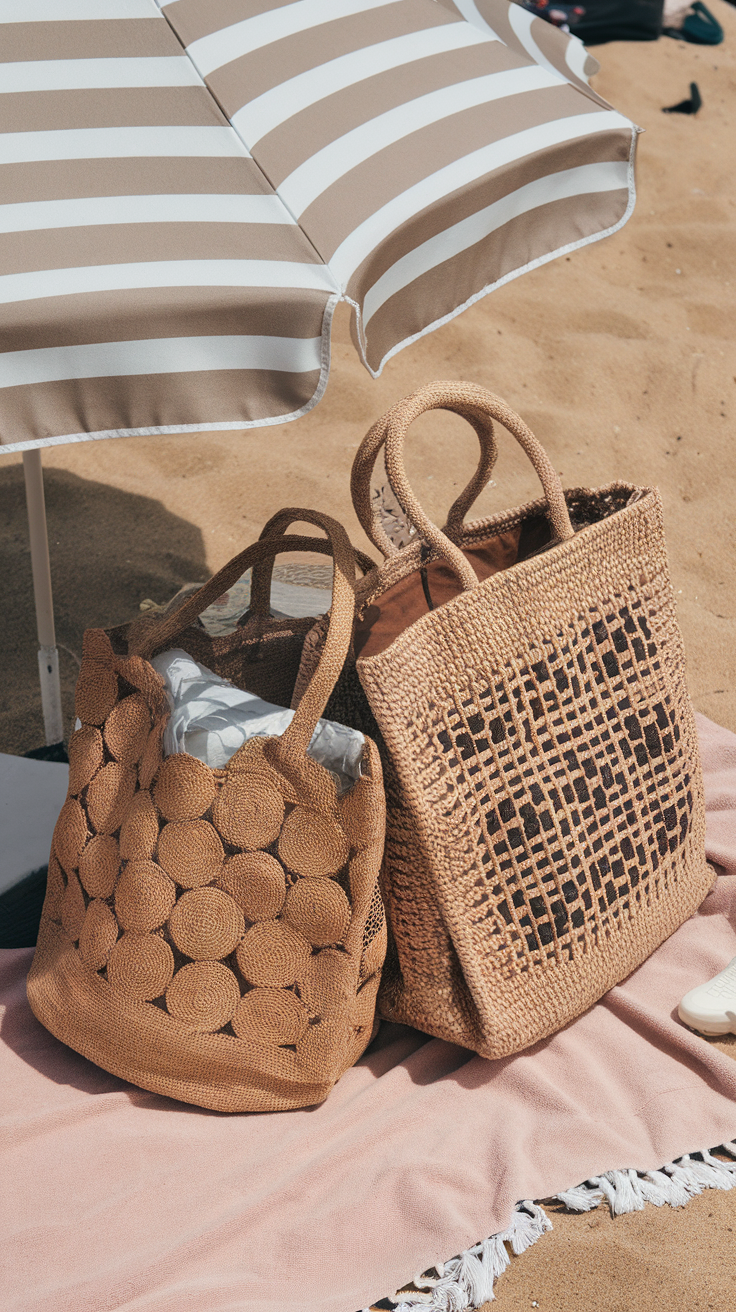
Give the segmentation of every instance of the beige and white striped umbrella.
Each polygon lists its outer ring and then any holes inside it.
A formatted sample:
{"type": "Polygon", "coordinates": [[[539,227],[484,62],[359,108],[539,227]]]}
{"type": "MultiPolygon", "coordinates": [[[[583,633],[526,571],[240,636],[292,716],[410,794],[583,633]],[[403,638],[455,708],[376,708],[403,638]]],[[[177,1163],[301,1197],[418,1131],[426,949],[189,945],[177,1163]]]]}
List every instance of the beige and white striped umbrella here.
{"type": "Polygon", "coordinates": [[[504,0],[290,0],[173,0],[159,9],[154,0],[0,0],[0,178],[0,439],[9,449],[133,433],[245,427],[297,417],[317,401],[327,381],[331,313],[340,298],[354,305],[357,347],[374,375],[394,352],[500,284],[545,260],[605,235],[624,222],[631,208],[633,126],[586,87],[582,45],[504,0]]]}
{"type": "MultiPolygon", "coordinates": [[[[51,612],[43,541],[40,446],[126,435],[246,428],[298,418],[320,399],[328,378],[331,317],[340,299],[353,305],[356,346],[374,376],[391,355],[499,285],[537,265],[615,231],[632,212],[635,128],[587,87],[588,57],[580,44],[508,0],[172,0],[160,6],[153,0],[0,0],[0,451],[23,450],[30,490],[38,614],[51,612]]],[[[53,620],[39,626],[43,669],[52,681],[53,620]]]]}

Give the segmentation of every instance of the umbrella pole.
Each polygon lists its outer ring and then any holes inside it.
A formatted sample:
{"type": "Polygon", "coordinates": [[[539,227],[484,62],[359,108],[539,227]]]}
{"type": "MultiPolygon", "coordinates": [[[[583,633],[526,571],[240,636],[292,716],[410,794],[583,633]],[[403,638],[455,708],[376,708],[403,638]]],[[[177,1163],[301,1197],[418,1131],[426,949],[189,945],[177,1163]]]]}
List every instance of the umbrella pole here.
{"type": "Polygon", "coordinates": [[[38,658],[45,737],[47,745],[55,745],[63,741],[63,730],[58,655],[56,644],[42,465],[40,448],[23,452],[23,460],[37,629],[39,646],[38,658]]]}

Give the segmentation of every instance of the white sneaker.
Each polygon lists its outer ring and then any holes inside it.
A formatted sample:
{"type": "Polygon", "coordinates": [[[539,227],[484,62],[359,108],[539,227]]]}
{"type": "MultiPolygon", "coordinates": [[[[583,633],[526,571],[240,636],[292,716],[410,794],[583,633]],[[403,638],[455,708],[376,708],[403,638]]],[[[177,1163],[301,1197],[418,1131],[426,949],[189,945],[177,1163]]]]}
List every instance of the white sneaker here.
{"type": "Polygon", "coordinates": [[[727,967],[711,980],[689,991],[679,1004],[678,1013],[681,1020],[692,1029],[707,1035],[736,1034],[736,956],[727,967]]]}

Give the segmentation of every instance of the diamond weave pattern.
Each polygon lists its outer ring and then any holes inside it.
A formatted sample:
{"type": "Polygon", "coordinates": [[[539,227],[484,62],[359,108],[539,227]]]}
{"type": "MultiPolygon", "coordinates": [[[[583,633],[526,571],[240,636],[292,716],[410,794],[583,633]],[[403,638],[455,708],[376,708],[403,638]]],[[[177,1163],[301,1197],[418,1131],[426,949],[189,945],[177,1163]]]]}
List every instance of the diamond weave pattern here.
{"type": "Polygon", "coordinates": [[[660,687],[661,663],[640,599],[632,596],[627,604],[592,610],[587,620],[531,664],[506,665],[489,686],[470,676],[434,737],[462,797],[474,799],[481,819],[478,838],[480,869],[469,894],[472,923],[490,930],[505,973],[536,969],[544,960],[571,960],[612,934],[620,918],[629,919],[668,891],[680,872],[677,860],[663,864],[663,858],[678,851],[687,838],[693,806],[691,780],[672,696],[660,687]]]}
{"type": "MultiPolygon", "coordinates": [[[[577,491],[573,498],[590,513],[572,539],[479,583],[421,618],[383,650],[357,660],[356,669],[380,733],[387,797],[386,851],[382,887],[392,933],[379,999],[380,1014],[474,1049],[485,1057],[504,1057],[556,1032],[638,966],[702,901],[713,882],[704,854],[704,809],[697,743],[664,544],[661,505],[656,492],[620,487],[615,498],[577,491]]],[[[388,561],[383,593],[367,579],[359,603],[391,605],[391,585],[418,565],[409,547],[388,561]]],[[[465,532],[469,541],[489,540],[506,524],[479,521],[465,532]]],[[[514,513],[519,523],[534,507],[514,513]]]]}

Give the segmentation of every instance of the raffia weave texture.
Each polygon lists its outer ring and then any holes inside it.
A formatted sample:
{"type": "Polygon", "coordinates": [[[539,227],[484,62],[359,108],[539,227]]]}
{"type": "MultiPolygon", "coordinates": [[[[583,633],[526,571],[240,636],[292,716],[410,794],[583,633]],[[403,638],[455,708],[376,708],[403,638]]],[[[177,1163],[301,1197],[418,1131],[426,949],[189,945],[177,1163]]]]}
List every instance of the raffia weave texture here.
{"type": "MultiPolygon", "coordinates": [[[[370,1041],[386,940],[385,919],[377,882],[383,843],[384,807],[380,760],[374,744],[367,740],[360,780],[340,799],[333,776],[304,753],[321,708],[313,698],[297,750],[292,739],[250,739],[221,771],[183,754],[163,759],[160,733],[169,712],[162,681],[146,658],[116,653],[107,634],[91,630],[86,636],[76,707],[83,725],[70,740],[70,791],[54,833],[48,892],[27,993],[35,1014],[57,1037],[106,1069],[150,1090],[223,1111],[277,1110],[319,1102],[370,1041]]],[[[347,574],[341,609],[334,604],[332,623],[346,648],[352,617],[352,576],[347,574]]],[[[291,513],[329,528],[343,569],[353,558],[343,532],[325,517],[291,513]]],[[[263,552],[309,548],[310,539],[284,537],[263,552]]],[[[323,679],[323,703],[338,670],[323,679]]],[[[223,591],[220,574],[205,589],[223,591]]],[[[157,637],[169,637],[171,619],[157,637]]],[[[185,618],[198,611],[195,597],[185,618]]]]}
{"type": "MultiPolygon", "coordinates": [[[[619,485],[564,494],[571,519],[563,537],[546,529],[546,547],[465,587],[429,613],[427,609],[382,650],[348,661],[328,711],[375,734],[382,750],[387,798],[387,837],[382,889],[390,924],[390,944],[379,1002],[380,1013],[497,1058],[522,1049],[561,1028],[632,971],[697,908],[713,882],[704,854],[704,805],[696,738],[666,557],[661,502],[655,490],[619,485]]],[[[497,397],[466,384],[436,384],[398,404],[367,437],[354,465],[361,478],[383,439],[394,444],[387,467],[394,492],[423,538],[398,552],[376,529],[365,488],[354,487],[356,509],[377,546],[391,553],[380,570],[357,587],[359,617],[390,611],[397,584],[428,566],[430,587],[439,576],[432,561],[460,559],[466,570],[476,548],[499,554],[498,542],[537,528],[546,500],[466,527],[462,522],[468,498],[443,535],[424,517],[403,477],[400,446],[410,421],[427,408],[451,408],[475,423],[484,451],[479,469],[487,479],[495,458],[491,415],[523,438],[553,493],[556,477],[523,424],[497,397]]],[[[319,626],[305,644],[304,673],[321,645],[319,626]]],[[[557,517],[563,530],[558,481],[557,517]]]]}

